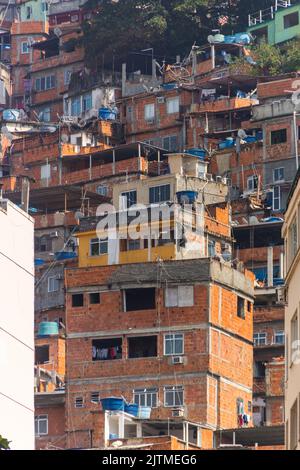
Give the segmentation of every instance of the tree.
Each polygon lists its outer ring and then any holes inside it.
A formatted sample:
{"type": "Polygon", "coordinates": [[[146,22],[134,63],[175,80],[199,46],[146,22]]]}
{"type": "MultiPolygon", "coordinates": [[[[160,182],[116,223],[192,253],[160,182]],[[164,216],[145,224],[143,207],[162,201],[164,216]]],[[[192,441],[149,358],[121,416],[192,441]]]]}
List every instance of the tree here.
{"type": "Polygon", "coordinates": [[[4,438],[0,435],[0,450],[9,450],[10,448],[9,443],[10,445],[10,441],[8,441],[8,440],[4,438]]]}
{"type": "Polygon", "coordinates": [[[284,49],[284,71],[287,72],[292,72],[300,70],[300,39],[296,39],[287,43],[286,47],[284,49]]]}

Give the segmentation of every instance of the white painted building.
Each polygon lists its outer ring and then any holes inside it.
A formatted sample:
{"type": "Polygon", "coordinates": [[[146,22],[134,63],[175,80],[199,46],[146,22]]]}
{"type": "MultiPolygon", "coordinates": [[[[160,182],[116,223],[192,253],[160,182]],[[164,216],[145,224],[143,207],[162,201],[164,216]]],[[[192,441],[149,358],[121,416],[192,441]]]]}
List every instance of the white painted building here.
{"type": "Polygon", "coordinates": [[[28,214],[0,196],[0,434],[11,442],[11,449],[25,450],[34,448],[34,231],[34,221],[28,214]]]}

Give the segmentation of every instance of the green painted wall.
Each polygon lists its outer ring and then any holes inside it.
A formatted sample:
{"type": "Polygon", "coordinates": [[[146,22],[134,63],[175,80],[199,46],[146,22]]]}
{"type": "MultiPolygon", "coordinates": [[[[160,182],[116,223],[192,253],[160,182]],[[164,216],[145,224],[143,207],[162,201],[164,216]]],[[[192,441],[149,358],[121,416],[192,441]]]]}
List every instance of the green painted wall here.
{"type": "Polygon", "coordinates": [[[47,12],[44,11],[44,5],[46,4],[46,0],[31,0],[27,2],[20,5],[20,18],[22,22],[33,21],[44,21],[47,17],[47,12]],[[32,9],[31,10],[30,14],[30,18],[28,18],[28,8],[32,9]]]}
{"type": "Polygon", "coordinates": [[[300,4],[291,7],[278,10],[275,15],[275,19],[248,28],[248,32],[249,32],[255,36],[257,31],[261,30],[263,28],[268,28],[268,40],[269,44],[273,45],[282,43],[293,39],[298,36],[300,37],[300,4]],[[285,29],[284,26],[284,17],[297,11],[299,16],[299,21],[298,25],[285,29]]]}

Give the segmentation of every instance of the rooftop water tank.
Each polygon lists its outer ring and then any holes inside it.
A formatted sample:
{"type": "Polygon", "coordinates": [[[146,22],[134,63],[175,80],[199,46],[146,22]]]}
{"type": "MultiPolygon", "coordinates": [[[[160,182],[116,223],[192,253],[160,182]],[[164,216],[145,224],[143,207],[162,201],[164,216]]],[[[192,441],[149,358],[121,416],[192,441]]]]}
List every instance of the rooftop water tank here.
{"type": "Polygon", "coordinates": [[[40,337],[44,337],[57,335],[59,334],[59,330],[58,323],[56,322],[42,322],[39,324],[38,335],[40,337]]]}
{"type": "Polygon", "coordinates": [[[196,191],[182,191],[176,193],[177,199],[179,204],[192,204],[197,200],[198,196],[198,192],[196,191]]]}

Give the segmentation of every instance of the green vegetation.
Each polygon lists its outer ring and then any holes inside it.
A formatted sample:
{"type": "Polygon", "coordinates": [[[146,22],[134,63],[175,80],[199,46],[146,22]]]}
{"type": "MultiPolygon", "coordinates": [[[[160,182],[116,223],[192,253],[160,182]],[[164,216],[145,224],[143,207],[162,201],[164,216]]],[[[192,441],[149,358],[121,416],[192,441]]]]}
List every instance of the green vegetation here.
{"type": "Polygon", "coordinates": [[[4,438],[0,435],[0,450],[8,450],[11,448],[9,447],[10,441],[8,441],[8,440],[4,438]]]}

